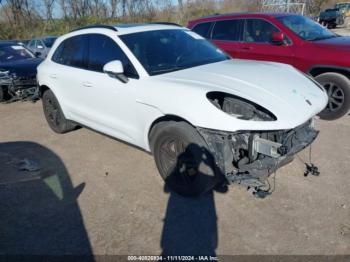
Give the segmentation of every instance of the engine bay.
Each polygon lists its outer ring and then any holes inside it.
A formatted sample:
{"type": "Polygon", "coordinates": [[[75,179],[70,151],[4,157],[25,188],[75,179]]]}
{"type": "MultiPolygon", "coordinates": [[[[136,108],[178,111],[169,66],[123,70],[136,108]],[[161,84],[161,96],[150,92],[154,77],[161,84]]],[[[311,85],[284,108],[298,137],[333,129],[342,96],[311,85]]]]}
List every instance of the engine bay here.
{"type": "Polygon", "coordinates": [[[293,161],[295,155],[310,145],[315,140],[319,133],[314,127],[314,120],[312,119],[302,125],[290,130],[262,131],[236,132],[234,133],[198,128],[200,133],[206,141],[212,154],[215,156],[218,171],[222,173],[230,184],[234,183],[249,187],[258,188],[265,186],[267,178],[279,168],[293,161]]]}
{"type": "Polygon", "coordinates": [[[0,98],[0,102],[8,103],[13,102],[20,100],[25,100],[36,101],[39,97],[38,88],[36,84],[36,76],[30,77],[19,77],[15,75],[11,74],[7,72],[0,72],[0,85],[2,96],[0,98]]]}

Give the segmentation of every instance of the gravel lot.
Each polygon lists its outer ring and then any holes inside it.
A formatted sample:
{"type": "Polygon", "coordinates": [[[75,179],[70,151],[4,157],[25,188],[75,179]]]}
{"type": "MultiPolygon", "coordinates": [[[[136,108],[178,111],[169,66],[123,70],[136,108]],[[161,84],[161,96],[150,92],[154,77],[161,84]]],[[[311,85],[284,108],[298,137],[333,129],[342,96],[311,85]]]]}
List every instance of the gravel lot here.
{"type": "MultiPolygon", "coordinates": [[[[321,132],[313,147],[313,161],[321,170],[321,177],[303,177],[304,165],[297,159],[277,172],[275,193],[264,199],[256,199],[243,188],[234,186],[224,193],[216,192],[196,200],[182,198],[166,190],[155,166],[152,156],[133,147],[87,129],[82,129],[63,135],[54,134],[46,124],[40,103],[19,102],[11,104],[0,104],[1,121],[0,130],[0,254],[92,254],[97,255],[130,254],[215,254],[222,255],[265,254],[299,254],[316,255],[350,254],[350,138],[350,116],[333,122],[317,121],[317,126],[321,132]],[[19,171],[21,165],[29,165],[23,159],[33,160],[41,166],[39,171],[19,171]]],[[[299,155],[306,160],[308,152],[304,151],[299,155]]]]}
{"type": "Polygon", "coordinates": [[[343,27],[339,27],[339,28],[332,30],[333,31],[338,34],[340,35],[349,36],[350,34],[350,30],[343,27]]]}

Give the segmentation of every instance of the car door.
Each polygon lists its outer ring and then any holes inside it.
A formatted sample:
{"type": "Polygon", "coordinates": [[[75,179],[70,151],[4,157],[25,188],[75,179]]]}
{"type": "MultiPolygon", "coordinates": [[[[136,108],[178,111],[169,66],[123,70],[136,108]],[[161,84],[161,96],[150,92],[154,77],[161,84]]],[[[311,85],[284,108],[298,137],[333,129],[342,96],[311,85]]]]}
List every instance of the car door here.
{"type": "Polygon", "coordinates": [[[69,38],[65,40],[58,46],[53,55],[51,60],[54,62],[48,71],[48,75],[55,94],[58,99],[66,117],[67,118],[80,122],[84,120],[84,109],[79,99],[83,96],[80,85],[82,81],[80,76],[86,71],[86,61],[87,43],[85,35],[77,35],[69,38]]]}
{"type": "Polygon", "coordinates": [[[284,43],[274,43],[272,40],[273,33],[282,32],[278,28],[268,21],[262,19],[251,18],[245,19],[243,37],[243,41],[241,47],[241,52],[240,56],[245,59],[260,60],[278,62],[290,64],[293,65],[295,53],[293,44],[291,40],[285,34],[284,36],[285,38],[284,43]]]}
{"type": "Polygon", "coordinates": [[[132,126],[130,118],[130,113],[134,111],[132,105],[136,103],[132,95],[138,82],[138,77],[136,71],[127,57],[115,41],[107,35],[99,34],[86,34],[88,43],[87,60],[87,70],[79,74],[79,84],[73,91],[74,100],[79,104],[79,116],[82,122],[92,128],[127,141],[132,142],[133,135],[136,131],[132,126]],[[125,83],[103,72],[103,67],[108,63],[116,60],[122,61],[124,70],[124,74],[128,77],[129,81],[125,83]]]}
{"type": "Polygon", "coordinates": [[[234,58],[240,58],[241,43],[243,34],[243,21],[245,20],[239,19],[231,19],[227,20],[216,21],[213,27],[210,38],[214,44],[234,58]]]}

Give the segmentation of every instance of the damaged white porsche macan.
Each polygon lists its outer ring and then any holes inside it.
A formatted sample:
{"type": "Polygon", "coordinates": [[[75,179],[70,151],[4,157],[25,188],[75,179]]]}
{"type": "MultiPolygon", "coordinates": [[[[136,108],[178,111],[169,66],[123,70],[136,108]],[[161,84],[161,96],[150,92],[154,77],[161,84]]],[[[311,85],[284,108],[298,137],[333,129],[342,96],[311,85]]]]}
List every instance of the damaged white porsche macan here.
{"type": "Polygon", "coordinates": [[[212,189],[219,183],[225,182],[241,184],[258,191],[265,186],[268,177],[280,167],[292,161],[294,156],[313,142],[318,133],[313,126],[313,118],[327,106],[328,97],[323,88],[289,65],[233,59],[198,35],[185,28],[167,24],[149,24],[145,25],[95,26],[74,31],[58,39],[46,59],[38,68],[38,80],[45,116],[51,128],[58,133],[68,132],[79,126],[85,126],[134,145],[152,153],[161,176],[172,190],[187,196],[197,196],[212,189]]]}

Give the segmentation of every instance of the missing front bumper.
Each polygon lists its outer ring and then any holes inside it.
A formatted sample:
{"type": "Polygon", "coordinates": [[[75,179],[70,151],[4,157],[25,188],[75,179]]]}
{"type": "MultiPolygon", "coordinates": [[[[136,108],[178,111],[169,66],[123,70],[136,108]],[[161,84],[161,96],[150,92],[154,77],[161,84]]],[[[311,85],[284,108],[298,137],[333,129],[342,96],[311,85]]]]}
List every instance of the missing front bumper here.
{"type": "Polygon", "coordinates": [[[14,102],[20,100],[25,100],[34,101],[38,100],[39,96],[39,89],[37,85],[36,78],[35,76],[27,77],[14,77],[8,74],[1,73],[0,76],[0,88],[2,89],[2,93],[5,94],[3,98],[3,102],[7,103],[14,102]]]}
{"type": "Polygon", "coordinates": [[[206,141],[210,149],[216,160],[217,171],[224,175],[229,183],[241,184],[250,187],[258,187],[263,185],[270,174],[274,173],[279,168],[293,161],[294,155],[309,146],[316,138],[319,132],[315,130],[313,120],[310,120],[304,124],[291,130],[263,131],[258,131],[238,132],[232,133],[198,128],[200,133],[206,141]]]}

